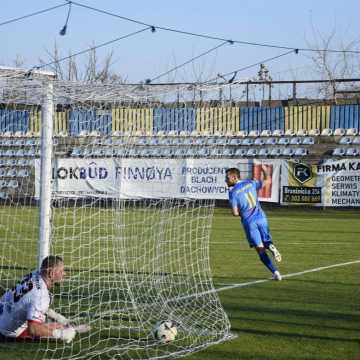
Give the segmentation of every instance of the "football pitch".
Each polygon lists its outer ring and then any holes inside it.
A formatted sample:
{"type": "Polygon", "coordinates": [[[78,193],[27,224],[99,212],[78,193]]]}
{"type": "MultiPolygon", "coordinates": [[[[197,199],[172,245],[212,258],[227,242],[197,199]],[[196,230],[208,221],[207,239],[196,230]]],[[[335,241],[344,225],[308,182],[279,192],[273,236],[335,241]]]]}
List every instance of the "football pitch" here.
{"type": "MultiPolygon", "coordinates": [[[[223,359],[270,360],[312,359],[341,360],[360,359],[360,212],[350,210],[286,208],[266,209],[274,241],[284,257],[279,269],[285,277],[282,282],[268,281],[270,274],[260,262],[254,250],[249,248],[239,223],[239,219],[231,216],[228,209],[215,209],[210,245],[211,266],[215,285],[219,290],[219,296],[231,322],[233,332],[237,337],[230,341],[210,347],[186,358],[193,360],[219,360],[223,359]]],[[[4,348],[0,343],[0,360],[14,360],[27,359],[24,345],[8,344],[4,348]]]]}

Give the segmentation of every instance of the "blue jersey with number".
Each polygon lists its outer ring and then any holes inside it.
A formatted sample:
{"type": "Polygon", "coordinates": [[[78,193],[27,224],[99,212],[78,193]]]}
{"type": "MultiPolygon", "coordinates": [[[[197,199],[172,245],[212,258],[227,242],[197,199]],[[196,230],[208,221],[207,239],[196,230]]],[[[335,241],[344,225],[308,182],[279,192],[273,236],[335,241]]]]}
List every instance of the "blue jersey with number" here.
{"type": "Polygon", "coordinates": [[[263,211],[258,200],[257,194],[257,190],[261,188],[263,184],[261,180],[240,180],[229,192],[229,201],[232,208],[237,208],[241,217],[242,222],[250,247],[255,247],[263,245],[268,246],[272,241],[270,232],[265,213],[263,211]]]}
{"type": "Polygon", "coordinates": [[[265,216],[261,208],[257,195],[257,190],[261,188],[263,184],[261,180],[241,180],[235,184],[229,192],[229,201],[232,208],[236,208],[238,209],[243,223],[247,223],[251,222],[251,220],[260,216],[265,216]]]}

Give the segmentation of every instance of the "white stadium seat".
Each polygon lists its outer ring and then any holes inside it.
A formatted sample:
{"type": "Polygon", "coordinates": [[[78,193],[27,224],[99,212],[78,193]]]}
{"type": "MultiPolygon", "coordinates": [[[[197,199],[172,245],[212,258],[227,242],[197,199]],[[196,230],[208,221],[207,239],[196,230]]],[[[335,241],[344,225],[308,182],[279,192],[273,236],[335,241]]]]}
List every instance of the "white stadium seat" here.
{"type": "Polygon", "coordinates": [[[305,129],[298,129],[296,133],[297,136],[306,136],[308,135],[308,131],[305,129]]]}
{"type": "Polygon", "coordinates": [[[246,137],[248,134],[249,133],[245,130],[241,130],[237,132],[236,135],[236,136],[241,137],[246,137]]]}
{"type": "Polygon", "coordinates": [[[179,136],[186,137],[184,136],[189,136],[190,135],[188,131],[184,130],[183,130],[179,132],[179,136]]]}
{"type": "Polygon", "coordinates": [[[310,129],[308,133],[308,135],[313,136],[319,136],[320,134],[320,130],[318,129],[310,129]]]}
{"type": "Polygon", "coordinates": [[[100,132],[96,130],[92,130],[88,135],[88,136],[93,137],[97,137],[101,136],[100,132]]]}
{"type": "Polygon", "coordinates": [[[321,133],[321,136],[332,136],[333,134],[333,130],[330,128],[324,128],[321,133]]]}
{"type": "Polygon", "coordinates": [[[271,130],[262,130],[260,136],[264,137],[268,137],[272,135],[272,134],[271,130]]]}
{"type": "Polygon", "coordinates": [[[257,130],[250,130],[248,136],[251,137],[255,137],[253,138],[258,137],[260,136],[260,132],[257,130]]]}
{"type": "Polygon", "coordinates": [[[284,136],[284,130],[280,129],[277,129],[273,131],[272,134],[274,136],[279,137],[284,136]]]}
{"type": "Polygon", "coordinates": [[[294,130],[292,129],[287,129],[285,132],[285,136],[295,136],[296,134],[294,130]]]}
{"type": "Polygon", "coordinates": [[[336,128],[334,131],[333,135],[336,136],[344,136],[346,134],[346,130],[343,128],[336,128]]]}
{"type": "Polygon", "coordinates": [[[85,137],[89,136],[89,132],[86,130],[82,130],[80,131],[78,136],[81,137],[85,137]]]}
{"type": "Polygon", "coordinates": [[[348,128],[346,131],[346,135],[349,136],[356,136],[358,134],[358,130],[355,128],[348,128]]]}

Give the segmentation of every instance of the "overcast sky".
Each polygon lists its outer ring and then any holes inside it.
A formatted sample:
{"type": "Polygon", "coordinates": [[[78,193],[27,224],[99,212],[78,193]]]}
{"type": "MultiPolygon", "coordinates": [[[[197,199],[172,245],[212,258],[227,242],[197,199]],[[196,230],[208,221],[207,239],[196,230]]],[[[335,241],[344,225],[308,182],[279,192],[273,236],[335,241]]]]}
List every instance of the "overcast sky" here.
{"type": "MultiPolygon", "coordinates": [[[[360,1],[356,0],[339,1],[329,0],[222,0],[183,0],[179,1],[159,0],[150,1],[80,0],[81,3],[157,26],[167,27],[229,39],[278,45],[299,48],[315,45],[314,29],[326,38],[334,31],[335,35],[331,44],[331,48],[341,48],[341,43],[348,43],[353,40],[360,40],[360,28],[359,23],[360,1]]],[[[39,59],[49,60],[47,53],[57,43],[62,55],[86,49],[92,44],[99,44],[144,28],[143,26],[95,12],[73,5],[70,17],[66,36],[60,36],[59,32],[66,20],[68,6],[16,22],[0,26],[1,47],[0,58],[0,65],[12,65],[17,55],[24,59],[26,68],[39,65],[39,59]]],[[[148,78],[152,78],[189,59],[220,44],[222,41],[206,39],[158,30],[154,33],[149,30],[103,48],[98,52],[100,59],[112,50],[114,54],[113,70],[117,72],[131,82],[138,82],[148,78]]],[[[203,80],[226,73],[286,52],[287,50],[236,44],[224,46],[178,71],[171,76],[159,79],[159,81],[175,80],[180,81],[193,80],[201,75],[203,80]]],[[[292,54],[268,63],[268,67],[274,79],[313,78],[309,53],[300,52],[298,55],[292,54]]],[[[56,0],[1,0],[0,24],[8,20],[64,3],[56,0]]],[[[246,79],[255,75],[258,67],[237,74],[239,78],[246,79]]],[[[87,56],[80,56],[78,62],[84,62],[87,56]]]]}

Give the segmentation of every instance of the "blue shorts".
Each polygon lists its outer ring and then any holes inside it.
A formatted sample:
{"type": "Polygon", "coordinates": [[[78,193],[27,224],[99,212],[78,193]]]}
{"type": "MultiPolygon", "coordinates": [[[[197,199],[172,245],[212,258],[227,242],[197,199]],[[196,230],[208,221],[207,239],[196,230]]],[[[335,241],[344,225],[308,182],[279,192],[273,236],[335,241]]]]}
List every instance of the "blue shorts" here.
{"type": "Polygon", "coordinates": [[[272,243],[272,239],[266,217],[260,217],[253,219],[249,222],[243,223],[243,225],[246,235],[250,247],[255,247],[263,245],[266,249],[272,243]]]}

